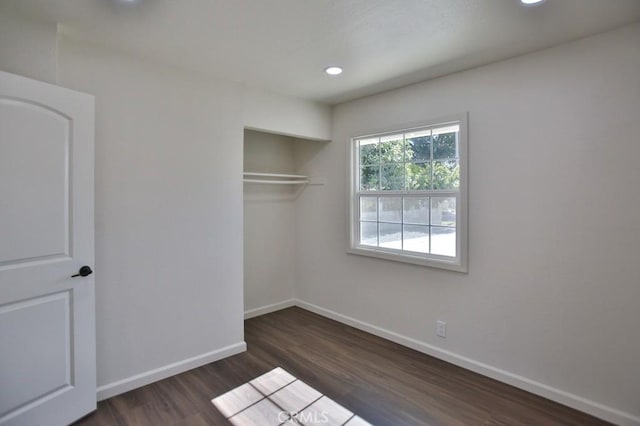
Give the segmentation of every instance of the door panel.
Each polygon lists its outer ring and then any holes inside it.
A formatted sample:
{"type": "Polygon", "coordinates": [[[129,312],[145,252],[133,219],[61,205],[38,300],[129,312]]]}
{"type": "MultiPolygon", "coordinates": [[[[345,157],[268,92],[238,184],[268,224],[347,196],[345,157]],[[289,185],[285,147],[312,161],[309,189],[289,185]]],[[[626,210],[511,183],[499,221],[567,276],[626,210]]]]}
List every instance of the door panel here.
{"type": "Polygon", "coordinates": [[[70,124],[68,118],[43,106],[12,99],[0,99],[0,138],[3,142],[0,146],[0,190],[4,207],[0,222],[0,235],[13,243],[0,245],[0,267],[56,256],[69,256],[69,184],[70,124]],[[33,126],[25,126],[20,123],[39,123],[33,126]]]}
{"type": "Polygon", "coordinates": [[[23,406],[43,398],[56,391],[72,385],[71,377],[72,373],[70,339],[71,332],[70,315],[70,296],[69,291],[21,302],[8,304],[0,308],[0,340],[3,344],[0,348],[0,357],[3,361],[0,365],[0,383],[12,390],[0,402],[0,416],[6,415],[15,407],[23,406]],[[21,386],[26,375],[30,380],[30,386],[21,386]],[[21,334],[14,333],[18,329],[22,330],[21,334]]]}
{"type": "Polygon", "coordinates": [[[96,408],[94,275],[72,278],[83,264],[93,267],[94,255],[93,158],[94,100],[91,96],[6,73],[0,71],[0,425],[66,425],[96,408]]]}

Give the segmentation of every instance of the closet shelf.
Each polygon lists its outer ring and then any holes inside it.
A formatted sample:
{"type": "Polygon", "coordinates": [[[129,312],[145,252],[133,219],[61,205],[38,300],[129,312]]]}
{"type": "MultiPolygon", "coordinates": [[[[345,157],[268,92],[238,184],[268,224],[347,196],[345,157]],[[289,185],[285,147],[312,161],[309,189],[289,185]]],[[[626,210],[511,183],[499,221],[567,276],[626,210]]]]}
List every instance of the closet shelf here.
{"type": "Polygon", "coordinates": [[[278,184],[301,185],[309,184],[310,180],[308,176],[291,174],[260,173],[255,172],[243,172],[243,182],[247,183],[264,184],[278,184]]]}

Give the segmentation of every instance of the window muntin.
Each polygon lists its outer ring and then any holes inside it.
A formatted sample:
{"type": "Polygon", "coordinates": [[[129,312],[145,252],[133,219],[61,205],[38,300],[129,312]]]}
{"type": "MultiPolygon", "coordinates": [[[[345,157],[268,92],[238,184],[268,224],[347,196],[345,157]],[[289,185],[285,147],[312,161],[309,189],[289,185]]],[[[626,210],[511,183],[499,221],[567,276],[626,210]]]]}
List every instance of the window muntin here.
{"type": "Polygon", "coordinates": [[[463,240],[462,214],[459,210],[463,202],[461,187],[465,182],[461,173],[461,153],[467,151],[461,143],[461,135],[466,135],[462,128],[464,123],[460,120],[453,122],[352,139],[354,169],[352,187],[352,236],[351,251],[362,254],[383,253],[382,257],[432,265],[452,265],[451,269],[462,270],[463,240]]]}

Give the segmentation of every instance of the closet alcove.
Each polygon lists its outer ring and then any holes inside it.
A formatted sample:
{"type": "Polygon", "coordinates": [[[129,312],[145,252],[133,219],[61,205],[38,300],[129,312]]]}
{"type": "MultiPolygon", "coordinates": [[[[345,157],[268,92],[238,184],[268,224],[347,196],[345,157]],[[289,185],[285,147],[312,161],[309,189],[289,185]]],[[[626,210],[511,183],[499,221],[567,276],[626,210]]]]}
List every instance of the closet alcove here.
{"type": "Polygon", "coordinates": [[[294,298],[295,276],[295,255],[296,245],[295,230],[299,219],[296,215],[296,201],[302,192],[322,191],[327,178],[311,174],[313,158],[326,146],[327,142],[283,135],[256,130],[245,129],[244,134],[244,300],[245,313],[248,317],[262,313],[271,306],[279,305],[294,298]]]}

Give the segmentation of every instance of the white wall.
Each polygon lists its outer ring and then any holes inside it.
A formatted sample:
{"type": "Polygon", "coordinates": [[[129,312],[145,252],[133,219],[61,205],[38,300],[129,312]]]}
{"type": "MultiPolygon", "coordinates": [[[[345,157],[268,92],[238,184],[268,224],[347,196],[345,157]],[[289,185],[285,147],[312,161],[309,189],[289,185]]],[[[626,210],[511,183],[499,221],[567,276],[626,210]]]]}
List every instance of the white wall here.
{"type": "Polygon", "coordinates": [[[309,139],[330,140],[331,136],[331,109],[327,105],[289,97],[252,88],[244,88],[244,123],[247,128],[262,130],[292,136],[298,136],[309,139]]]}
{"type": "Polygon", "coordinates": [[[640,168],[637,163],[640,156],[640,24],[566,45],[336,106],[333,116],[333,140],[306,168],[330,177],[324,192],[302,194],[297,204],[297,297],[324,312],[346,315],[361,325],[380,327],[428,351],[488,373],[572,405],[622,423],[640,423],[640,326],[638,254],[640,250],[640,168]],[[346,159],[348,138],[374,129],[469,111],[470,192],[469,274],[465,274],[348,255],[346,159]],[[435,336],[436,319],[447,321],[447,340],[435,336]]]}
{"type": "Polygon", "coordinates": [[[242,194],[242,144],[243,134],[241,88],[233,84],[215,83],[201,77],[61,38],[59,58],[59,84],[96,95],[96,284],[98,385],[103,387],[103,396],[124,389],[117,382],[174,363],[209,354],[214,357],[231,346],[235,352],[243,349],[242,194]]]}
{"type": "Polygon", "coordinates": [[[5,10],[0,7],[0,69],[12,73],[51,83],[56,83],[57,41],[57,25],[29,20],[5,10]]]}
{"type": "Polygon", "coordinates": [[[97,351],[99,396],[103,398],[243,350],[243,202],[242,169],[243,129],[247,125],[319,139],[329,138],[329,108],[318,104],[244,88],[236,84],[211,80],[164,64],[148,62],[77,41],[57,33],[56,24],[35,22],[0,9],[0,69],[88,92],[96,96],[96,219],[97,351]],[[285,122],[286,116],[295,117],[295,124],[285,122]]]}
{"type": "MultiPolygon", "coordinates": [[[[295,188],[287,185],[244,184],[244,306],[248,316],[262,313],[265,307],[290,300],[294,297],[295,253],[295,188]]],[[[294,138],[261,132],[246,130],[244,140],[244,171],[274,173],[296,173],[295,161],[294,138]]]]}

